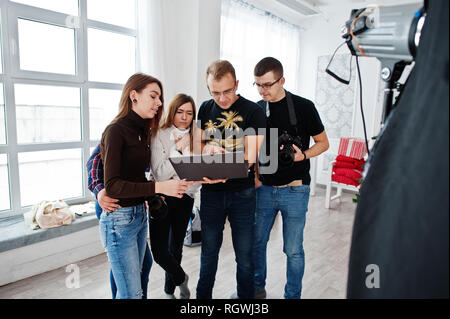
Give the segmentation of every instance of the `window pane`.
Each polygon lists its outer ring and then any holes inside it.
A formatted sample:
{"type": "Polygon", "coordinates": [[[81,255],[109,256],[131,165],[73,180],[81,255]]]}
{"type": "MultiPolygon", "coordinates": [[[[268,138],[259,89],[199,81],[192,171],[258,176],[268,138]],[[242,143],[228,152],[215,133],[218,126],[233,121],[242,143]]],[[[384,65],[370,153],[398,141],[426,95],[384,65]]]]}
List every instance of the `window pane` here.
{"type": "Polygon", "coordinates": [[[65,13],[71,15],[78,15],[78,0],[57,0],[59,1],[51,0],[12,0],[15,2],[24,4],[54,11],[59,12],[65,13]]]}
{"type": "Polygon", "coordinates": [[[89,97],[90,139],[93,140],[100,140],[102,134],[105,128],[112,120],[116,116],[118,112],[118,107],[121,95],[121,91],[116,90],[98,89],[89,89],[89,97]]]}
{"type": "Polygon", "coordinates": [[[15,84],[15,91],[16,110],[17,126],[17,136],[19,144],[30,143],[64,142],[81,140],[80,109],[80,88],[35,85],[21,84],[15,84]]]}
{"type": "Polygon", "coordinates": [[[87,0],[87,11],[88,19],[94,20],[102,22],[121,26],[134,29],[136,28],[136,2],[132,0],[87,0]]]}
{"type": "Polygon", "coordinates": [[[6,140],[5,121],[5,110],[3,84],[4,83],[0,83],[0,144],[6,144],[6,140]]]}
{"type": "Polygon", "coordinates": [[[0,154],[0,211],[10,209],[9,182],[8,169],[7,162],[7,158],[6,154],[0,154]]]}
{"type": "Polygon", "coordinates": [[[70,150],[58,150],[22,153],[18,153],[21,196],[21,205],[26,206],[35,204],[43,200],[54,200],[78,197],[82,196],[82,180],[81,149],[72,149],[70,150]]]}
{"type": "Polygon", "coordinates": [[[88,29],[88,49],[89,81],[121,83],[125,83],[130,76],[135,73],[135,37],[94,29],[88,29]]]}
{"type": "MultiPolygon", "coordinates": [[[[3,60],[2,49],[2,45],[0,45],[0,73],[3,73],[3,60]]],[[[0,43],[2,43],[1,21],[1,14],[0,16],[0,43]]],[[[0,12],[1,13],[1,9],[0,12]]]]}
{"type": "Polygon", "coordinates": [[[73,29],[42,23],[22,19],[18,19],[19,54],[20,56],[20,68],[24,70],[68,74],[76,74],[75,43],[75,33],[73,29]]]}

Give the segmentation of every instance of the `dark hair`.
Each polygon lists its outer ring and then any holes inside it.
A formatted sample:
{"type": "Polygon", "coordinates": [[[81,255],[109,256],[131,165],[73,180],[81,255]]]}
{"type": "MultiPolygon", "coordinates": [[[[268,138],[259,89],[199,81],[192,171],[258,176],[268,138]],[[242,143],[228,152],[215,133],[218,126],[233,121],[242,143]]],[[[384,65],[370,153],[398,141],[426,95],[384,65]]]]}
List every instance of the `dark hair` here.
{"type": "Polygon", "coordinates": [[[225,60],[217,60],[210,64],[207,69],[206,74],[206,78],[207,80],[209,75],[212,75],[213,79],[218,80],[219,80],[224,76],[229,73],[231,74],[235,81],[236,81],[236,75],[235,70],[233,66],[229,61],[225,60]]]}
{"type": "Polygon", "coordinates": [[[283,76],[283,67],[280,61],[272,57],[266,57],[257,63],[254,69],[254,76],[262,76],[267,73],[271,71],[273,71],[275,77],[280,78],[283,76]]]}

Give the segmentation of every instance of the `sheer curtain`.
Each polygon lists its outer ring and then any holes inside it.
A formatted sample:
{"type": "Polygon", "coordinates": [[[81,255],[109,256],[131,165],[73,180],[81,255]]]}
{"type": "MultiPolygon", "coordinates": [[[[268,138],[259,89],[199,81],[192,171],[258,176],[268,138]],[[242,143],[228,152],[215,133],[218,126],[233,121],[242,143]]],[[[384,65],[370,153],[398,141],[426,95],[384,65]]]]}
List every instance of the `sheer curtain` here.
{"type": "Polygon", "coordinates": [[[164,36],[165,32],[167,32],[166,24],[163,18],[167,8],[165,8],[163,0],[154,0],[150,1],[146,0],[137,0],[138,28],[138,34],[139,44],[138,53],[140,69],[139,71],[150,74],[157,77],[164,83],[166,70],[165,60],[164,57],[166,56],[168,44],[164,36]]]}
{"type": "Polygon", "coordinates": [[[297,93],[299,85],[298,80],[299,68],[300,28],[285,21],[270,13],[257,8],[240,0],[222,0],[221,33],[221,59],[229,60],[235,68],[239,82],[238,92],[248,99],[255,101],[261,100],[254,85],[253,68],[258,61],[267,56],[275,57],[283,64],[286,81],[285,88],[297,93]]]}

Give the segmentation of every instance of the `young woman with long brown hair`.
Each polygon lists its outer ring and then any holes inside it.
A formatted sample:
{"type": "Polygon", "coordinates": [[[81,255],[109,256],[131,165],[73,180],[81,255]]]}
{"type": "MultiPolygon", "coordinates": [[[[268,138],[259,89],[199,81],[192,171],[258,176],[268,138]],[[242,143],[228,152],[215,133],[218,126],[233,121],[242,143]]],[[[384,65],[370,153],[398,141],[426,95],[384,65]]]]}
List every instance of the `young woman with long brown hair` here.
{"type": "Polygon", "coordinates": [[[147,218],[145,202],[146,197],[158,193],[174,197],[182,198],[188,187],[191,183],[174,179],[161,182],[153,182],[146,179],[145,173],[150,164],[151,155],[150,144],[158,131],[163,108],[163,90],[161,82],[154,77],[138,72],[129,78],[123,89],[119,107],[119,113],[103,133],[101,141],[101,156],[104,167],[104,180],[106,192],[110,197],[118,199],[120,208],[110,213],[103,211],[100,217],[100,231],[102,242],[106,250],[117,287],[117,298],[142,298],[142,292],[140,275],[146,245],[147,231],[147,218]]]}

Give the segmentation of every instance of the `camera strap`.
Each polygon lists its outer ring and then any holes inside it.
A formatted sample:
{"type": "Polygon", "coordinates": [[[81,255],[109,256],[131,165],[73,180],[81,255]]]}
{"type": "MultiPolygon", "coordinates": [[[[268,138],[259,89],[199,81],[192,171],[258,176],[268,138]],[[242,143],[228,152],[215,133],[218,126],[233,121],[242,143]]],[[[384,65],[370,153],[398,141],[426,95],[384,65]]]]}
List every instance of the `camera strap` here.
{"type": "MultiPolygon", "coordinates": [[[[292,95],[289,91],[285,90],[287,103],[289,119],[289,121],[291,125],[294,130],[296,135],[298,135],[297,123],[297,119],[293,102],[292,95]]],[[[267,100],[266,105],[266,116],[270,124],[270,112],[269,103],[267,100]]]]}
{"type": "MultiPolygon", "coordinates": [[[[292,96],[292,95],[289,91],[285,90],[287,103],[289,119],[290,124],[292,128],[295,132],[295,135],[299,136],[298,131],[297,124],[297,122],[298,124],[293,101],[292,96]]],[[[266,117],[269,127],[272,127],[270,119],[270,112],[269,103],[270,102],[266,101],[266,117]]]]}
{"type": "MultiPolygon", "coordinates": [[[[286,90],[285,89],[287,103],[289,118],[290,123],[295,129],[297,132],[297,118],[295,112],[295,110],[292,98],[292,94],[286,90]]],[[[266,102],[266,116],[268,120],[270,116],[270,114],[269,102],[267,100],[266,102]]]]}
{"type": "Polygon", "coordinates": [[[285,91],[286,93],[287,103],[289,115],[290,124],[294,127],[297,132],[297,119],[293,102],[291,93],[287,91],[285,91]]]}

